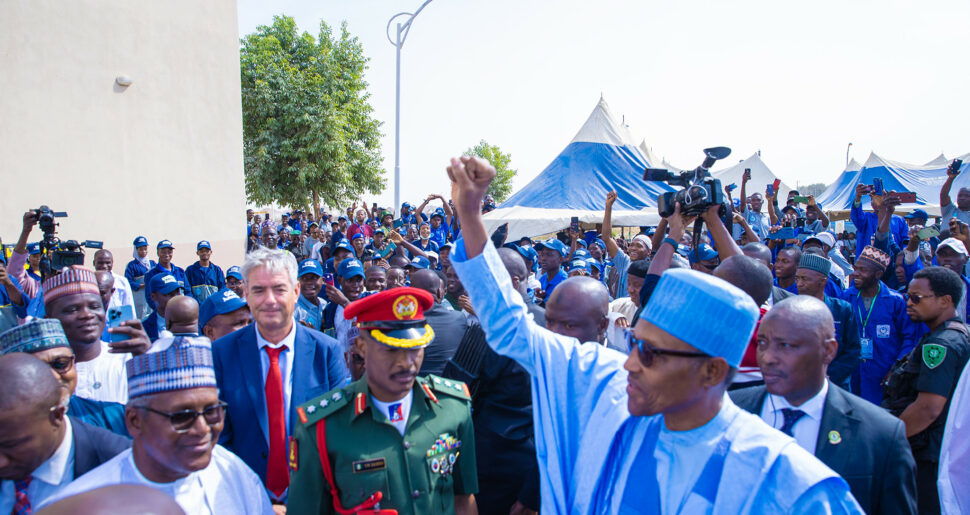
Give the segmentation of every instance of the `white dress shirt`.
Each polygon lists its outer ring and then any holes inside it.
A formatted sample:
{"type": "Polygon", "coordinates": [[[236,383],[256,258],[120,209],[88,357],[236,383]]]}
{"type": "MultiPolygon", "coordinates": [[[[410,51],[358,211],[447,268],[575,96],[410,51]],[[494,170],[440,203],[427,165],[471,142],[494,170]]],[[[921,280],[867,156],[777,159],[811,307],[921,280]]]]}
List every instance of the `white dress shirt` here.
{"type": "Polygon", "coordinates": [[[237,456],[217,445],[213,450],[210,462],[203,470],[193,472],[182,478],[170,483],[156,483],[145,478],[134,462],[131,449],[126,450],[100,466],[90,471],[46,501],[44,505],[59,501],[64,498],[104,486],[125,483],[145,485],[159,490],[173,498],[185,512],[193,515],[220,514],[254,514],[273,515],[273,510],[265,490],[258,476],[237,456]]]}
{"type": "Polygon", "coordinates": [[[816,395],[801,405],[796,407],[791,405],[784,397],[768,393],[763,405],[760,416],[767,424],[776,429],[781,429],[784,423],[784,417],[781,410],[785,408],[801,410],[806,413],[792,427],[792,435],[800,446],[814,455],[816,448],[822,415],[828,390],[828,382],[826,379],[821,389],[816,395]]]}
{"type": "Polygon", "coordinates": [[[124,305],[131,305],[133,313],[137,314],[135,307],[133,294],[129,283],[123,275],[119,275],[112,272],[114,280],[114,285],[112,295],[109,301],[108,308],[117,307],[124,305]]]}
{"type": "Polygon", "coordinates": [[[132,357],[127,353],[122,354],[110,353],[110,348],[107,342],[101,341],[101,353],[93,360],[85,362],[79,362],[75,364],[78,380],[75,395],[88,399],[109,402],[128,403],[128,387],[125,362],[132,357]]]}
{"type": "Polygon", "coordinates": [[[282,351],[279,356],[279,365],[283,381],[284,413],[286,424],[289,434],[290,422],[290,402],[293,382],[292,374],[295,344],[296,323],[294,319],[290,332],[281,342],[274,344],[267,341],[262,337],[258,324],[256,326],[256,335],[260,358],[260,363],[263,380],[262,386],[265,392],[266,381],[269,370],[270,362],[269,357],[264,347],[276,348],[283,347],[287,350],[282,351]]]}
{"type": "MultiPolygon", "coordinates": [[[[65,417],[65,429],[64,438],[52,456],[35,469],[31,475],[32,479],[26,491],[33,511],[37,511],[38,506],[72,482],[74,478],[74,451],[72,426],[69,418],[65,417]]],[[[13,480],[3,480],[0,489],[0,513],[5,514],[11,513],[15,503],[16,488],[13,480]]]]}

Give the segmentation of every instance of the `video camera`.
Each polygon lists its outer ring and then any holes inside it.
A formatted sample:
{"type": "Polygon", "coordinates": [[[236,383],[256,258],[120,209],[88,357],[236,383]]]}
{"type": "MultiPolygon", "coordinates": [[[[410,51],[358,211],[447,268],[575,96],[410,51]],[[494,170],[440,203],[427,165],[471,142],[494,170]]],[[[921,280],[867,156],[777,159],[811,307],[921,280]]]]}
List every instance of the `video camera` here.
{"type": "Polygon", "coordinates": [[[40,228],[43,233],[43,238],[39,244],[42,252],[39,266],[42,279],[46,279],[54,272],[60,272],[63,268],[75,265],[83,265],[84,255],[82,248],[95,248],[100,249],[104,246],[102,242],[89,240],[79,243],[75,240],[62,241],[56,237],[56,225],[55,218],[62,218],[68,216],[66,212],[54,212],[47,206],[42,206],[34,210],[40,228]]]}
{"type": "MultiPolygon", "coordinates": [[[[681,213],[685,215],[698,216],[702,214],[711,206],[717,204],[725,205],[725,197],[720,180],[713,178],[710,174],[709,169],[715,162],[728,156],[731,152],[730,148],[724,147],[712,147],[704,150],[706,157],[702,164],[694,170],[689,170],[678,173],[671,172],[666,169],[647,168],[644,173],[643,179],[647,181],[662,181],[674,186],[679,186],[684,188],[674,192],[665,192],[657,199],[659,216],[666,218],[673,215],[676,203],[681,203],[681,213]]],[[[726,213],[730,215],[730,207],[726,213]]]]}

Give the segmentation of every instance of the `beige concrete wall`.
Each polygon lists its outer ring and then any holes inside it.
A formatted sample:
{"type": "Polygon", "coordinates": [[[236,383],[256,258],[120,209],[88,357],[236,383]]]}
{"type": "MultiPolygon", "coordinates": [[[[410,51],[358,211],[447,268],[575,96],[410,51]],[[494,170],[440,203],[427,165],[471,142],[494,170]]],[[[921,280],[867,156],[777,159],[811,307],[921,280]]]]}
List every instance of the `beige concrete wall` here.
{"type": "MultiPolygon", "coordinates": [[[[116,253],[116,272],[130,260],[131,242],[136,235],[146,235],[152,246],[163,237],[176,243],[175,262],[183,267],[195,261],[195,242],[208,238],[214,246],[213,261],[225,268],[242,262],[245,241],[244,224],[245,205],[236,0],[0,0],[0,234],[6,244],[16,241],[23,211],[44,204],[69,214],[58,230],[62,239],[101,240],[116,253]],[[130,77],[133,83],[125,89],[114,82],[121,74],[130,77]]],[[[38,230],[30,241],[40,239],[38,230]]]]}

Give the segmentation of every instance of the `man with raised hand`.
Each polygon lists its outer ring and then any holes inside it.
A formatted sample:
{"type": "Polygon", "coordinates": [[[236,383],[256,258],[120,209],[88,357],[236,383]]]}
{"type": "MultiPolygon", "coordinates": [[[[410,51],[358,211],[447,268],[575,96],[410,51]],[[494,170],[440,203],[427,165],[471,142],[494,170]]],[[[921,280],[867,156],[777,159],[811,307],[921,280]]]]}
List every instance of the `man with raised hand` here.
{"type": "Polygon", "coordinates": [[[594,513],[690,513],[714,511],[729,513],[862,513],[844,481],[794,442],[734,405],[725,394],[758,320],[758,309],[748,295],[722,280],[690,270],[666,271],[628,340],[632,349],[630,356],[540,328],[530,318],[486,232],[479,207],[496,170],[480,158],[464,157],[452,160],[447,172],[453,183],[453,200],[463,224],[463,240],[457,243],[451,261],[462,280],[493,349],[518,361],[531,374],[543,505],[549,512],[594,513]],[[706,325],[701,316],[718,322],[706,325]]]}

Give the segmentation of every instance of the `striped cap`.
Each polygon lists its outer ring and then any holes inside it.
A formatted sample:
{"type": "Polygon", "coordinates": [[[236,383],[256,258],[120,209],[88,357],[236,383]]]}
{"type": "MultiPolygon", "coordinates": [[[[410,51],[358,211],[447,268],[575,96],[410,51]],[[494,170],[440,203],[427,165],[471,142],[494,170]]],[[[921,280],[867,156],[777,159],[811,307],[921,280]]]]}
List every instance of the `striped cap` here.
{"type": "Polygon", "coordinates": [[[805,269],[817,272],[827,277],[831,270],[832,263],[829,259],[816,255],[807,253],[803,253],[798,265],[798,269],[805,269]]]}
{"type": "Polygon", "coordinates": [[[15,352],[33,353],[57,347],[69,347],[69,343],[63,330],[61,322],[57,319],[35,318],[24,324],[14,327],[0,334],[0,355],[15,352]]]}
{"type": "Polygon", "coordinates": [[[203,337],[176,337],[167,348],[134,357],[126,362],[128,380],[129,398],[158,393],[202,387],[217,387],[211,345],[208,339],[203,337]]]}
{"type": "Polygon", "coordinates": [[[56,275],[45,280],[42,284],[45,307],[57,299],[66,296],[76,294],[92,293],[101,296],[94,271],[84,267],[75,265],[63,269],[60,274],[56,275]]]}

